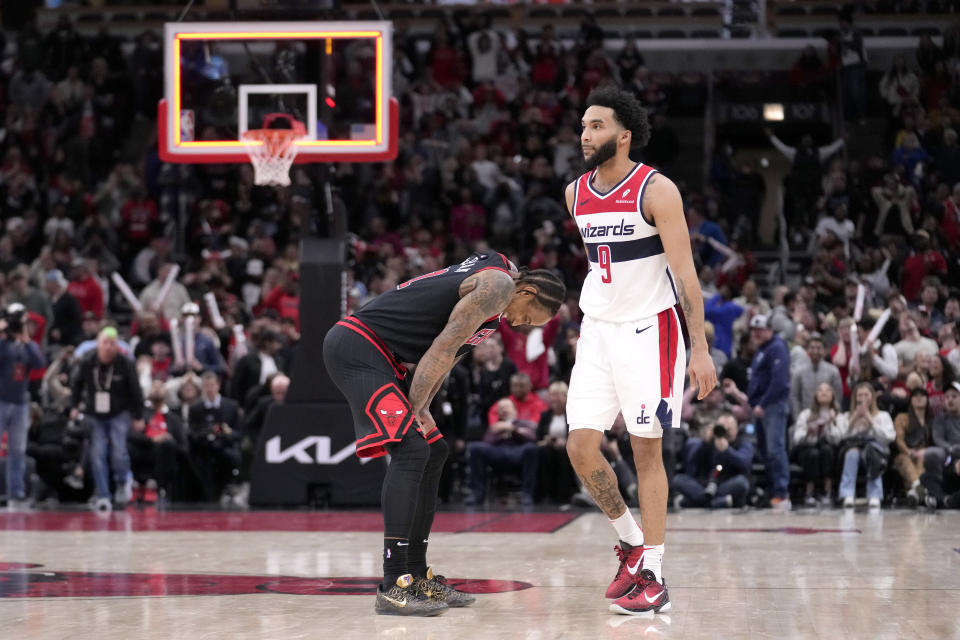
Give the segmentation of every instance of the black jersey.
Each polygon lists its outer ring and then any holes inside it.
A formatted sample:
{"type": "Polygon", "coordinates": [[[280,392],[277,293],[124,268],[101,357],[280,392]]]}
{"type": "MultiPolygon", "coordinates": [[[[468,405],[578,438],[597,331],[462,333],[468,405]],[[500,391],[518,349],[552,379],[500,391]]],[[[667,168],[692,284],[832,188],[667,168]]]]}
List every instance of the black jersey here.
{"type": "MultiPolygon", "coordinates": [[[[462,263],[416,277],[377,297],[354,314],[355,318],[368,327],[395,355],[400,362],[417,363],[445,327],[454,307],[460,299],[459,286],[467,277],[486,269],[496,269],[507,272],[512,270],[511,264],[502,254],[494,252],[484,253],[475,252],[462,263]]],[[[466,353],[497,330],[500,320],[499,314],[484,322],[457,352],[458,356],[466,353]]]]}

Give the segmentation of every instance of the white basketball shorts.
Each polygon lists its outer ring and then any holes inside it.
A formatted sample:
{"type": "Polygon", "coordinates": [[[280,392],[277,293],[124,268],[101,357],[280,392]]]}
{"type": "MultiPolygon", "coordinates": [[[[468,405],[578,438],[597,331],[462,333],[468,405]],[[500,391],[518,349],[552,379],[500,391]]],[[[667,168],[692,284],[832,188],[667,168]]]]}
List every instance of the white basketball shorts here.
{"type": "Polygon", "coordinates": [[[679,426],[686,361],[686,353],[676,312],[672,307],[642,320],[620,323],[606,322],[587,317],[583,321],[568,393],[567,414],[569,429],[588,428],[603,431],[609,429],[621,409],[629,433],[636,436],[653,438],[662,437],[663,429],[679,426]]]}

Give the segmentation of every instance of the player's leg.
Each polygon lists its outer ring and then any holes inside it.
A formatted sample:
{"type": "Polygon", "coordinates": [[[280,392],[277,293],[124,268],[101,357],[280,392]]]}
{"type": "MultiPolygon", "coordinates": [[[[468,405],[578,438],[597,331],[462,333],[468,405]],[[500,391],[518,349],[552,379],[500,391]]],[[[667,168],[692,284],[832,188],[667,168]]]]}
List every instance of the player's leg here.
{"type": "Polygon", "coordinates": [[[395,615],[435,615],[446,610],[447,605],[432,600],[418,591],[408,566],[409,537],[414,523],[424,474],[431,456],[431,446],[416,428],[413,411],[391,364],[369,339],[350,327],[336,324],[325,337],[324,358],[328,373],[346,398],[351,408],[357,437],[357,455],[361,457],[379,457],[389,453],[391,457],[384,479],[381,496],[384,524],[383,551],[384,582],[379,586],[375,606],[376,613],[395,615]]]}
{"type": "Polygon", "coordinates": [[[668,610],[670,602],[662,575],[668,490],[667,475],[663,464],[662,439],[664,431],[673,427],[679,418],[686,361],[678,317],[673,309],[668,309],[655,316],[635,325],[624,323],[620,328],[618,342],[624,346],[612,366],[631,442],[637,474],[638,498],[644,531],[643,568],[637,580],[637,588],[611,605],[612,612],[645,615],[668,610]]]}
{"type": "Polygon", "coordinates": [[[615,473],[601,452],[601,443],[604,433],[612,424],[619,412],[619,403],[608,362],[604,352],[604,332],[616,326],[588,319],[584,321],[578,346],[578,356],[572,374],[568,393],[567,414],[569,428],[567,450],[571,464],[581,483],[610,521],[621,543],[615,547],[620,566],[606,592],[607,598],[618,598],[633,588],[635,575],[639,569],[643,547],[643,533],[621,497],[615,473]]]}

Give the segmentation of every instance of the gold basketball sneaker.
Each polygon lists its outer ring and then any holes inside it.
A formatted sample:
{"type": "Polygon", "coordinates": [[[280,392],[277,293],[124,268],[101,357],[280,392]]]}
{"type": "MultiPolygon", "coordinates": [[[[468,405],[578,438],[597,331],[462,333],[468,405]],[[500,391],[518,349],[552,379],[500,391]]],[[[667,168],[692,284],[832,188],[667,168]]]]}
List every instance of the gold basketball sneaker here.
{"type": "Polygon", "coordinates": [[[396,580],[396,584],[386,591],[383,590],[382,585],[378,585],[375,606],[375,613],[383,615],[416,616],[433,616],[441,614],[449,608],[445,602],[429,597],[416,588],[414,579],[410,573],[401,576],[396,580]]]}
{"type": "Polygon", "coordinates": [[[432,567],[427,569],[426,578],[421,578],[415,579],[415,588],[421,593],[435,601],[444,603],[450,607],[465,607],[473,604],[476,600],[475,596],[470,594],[459,591],[446,583],[446,579],[442,576],[434,574],[432,567]]]}

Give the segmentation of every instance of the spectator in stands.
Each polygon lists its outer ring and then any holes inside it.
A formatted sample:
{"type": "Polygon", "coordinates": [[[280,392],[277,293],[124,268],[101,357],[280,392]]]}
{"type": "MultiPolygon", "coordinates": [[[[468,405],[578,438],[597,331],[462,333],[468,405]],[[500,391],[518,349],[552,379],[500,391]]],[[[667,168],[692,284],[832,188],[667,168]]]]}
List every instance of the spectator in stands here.
{"type": "Polygon", "coordinates": [[[93,274],[87,260],[83,258],[76,258],[72,263],[71,280],[67,290],[76,298],[83,312],[92,312],[98,320],[103,318],[105,309],[105,302],[103,290],[93,274]]]}
{"type": "Polygon", "coordinates": [[[219,377],[212,371],[205,371],[201,377],[201,399],[190,406],[188,438],[192,465],[202,481],[207,501],[220,499],[225,504],[229,504],[237,494],[235,485],[240,474],[240,411],[236,402],[221,395],[219,377]]]}
{"type": "MultiPolygon", "coordinates": [[[[534,504],[537,485],[537,463],[536,422],[518,417],[517,405],[509,398],[503,398],[494,405],[489,427],[482,441],[468,443],[467,452],[470,468],[471,497],[466,501],[469,506],[480,506],[485,502],[488,465],[497,473],[521,472],[522,476],[523,495],[521,504],[528,506],[534,504]]],[[[525,374],[515,374],[514,379],[525,377],[525,374]]],[[[524,383],[529,387],[529,380],[524,383]]]]}
{"type": "Polygon", "coordinates": [[[803,469],[803,475],[805,483],[804,506],[830,505],[832,498],[836,447],[840,439],[837,423],[839,412],[838,399],[841,395],[832,384],[824,382],[818,385],[810,403],[802,408],[793,427],[792,434],[793,447],[792,456],[803,469]],[[819,499],[816,492],[820,488],[819,499]]]}
{"type": "Polygon", "coordinates": [[[185,460],[187,444],[186,432],[181,417],[166,405],[164,385],[161,380],[153,380],[147,395],[147,408],[144,421],[133,428],[128,437],[128,445],[134,479],[138,483],[133,495],[150,505],[167,496],[172,496],[174,483],[180,474],[178,465],[182,456],[185,460]]]}
{"type": "Polygon", "coordinates": [[[834,401],[842,397],[843,389],[840,373],[836,366],[824,360],[825,350],[822,336],[818,332],[810,335],[807,342],[806,353],[811,363],[791,376],[791,408],[793,416],[799,416],[804,409],[814,406],[814,397],[822,384],[828,384],[833,390],[834,401]]]}
{"type": "Polygon", "coordinates": [[[289,268],[284,274],[281,283],[272,288],[263,299],[262,305],[263,309],[273,309],[278,313],[280,318],[288,318],[292,319],[297,330],[300,331],[299,305],[300,299],[299,295],[300,289],[299,272],[289,268]]]}
{"type": "Polygon", "coordinates": [[[704,324],[705,335],[711,358],[714,362],[715,370],[721,371],[729,358],[726,354],[715,346],[715,330],[713,324],[706,320],[704,324]]]}
{"type": "Polygon", "coordinates": [[[898,128],[901,121],[901,116],[905,107],[911,108],[919,102],[920,86],[920,81],[917,75],[907,67],[905,55],[899,54],[894,56],[889,70],[882,76],[879,86],[880,95],[885,99],[890,106],[891,127],[887,129],[894,131],[898,128]]]}
{"type": "Polygon", "coordinates": [[[787,185],[790,196],[791,208],[790,225],[796,228],[806,228],[815,223],[811,216],[815,211],[815,204],[821,192],[824,162],[836,153],[846,143],[842,137],[825,146],[815,147],[811,134],[803,134],[797,147],[788,146],[769,129],[765,129],[765,133],[774,147],[792,163],[791,171],[787,178],[787,185]]]}
{"type": "Polygon", "coordinates": [[[286,395],[290,384],[290,378],[281,373],[277,373],[268,380],[269,394],[259,397],[253,408],[248,414],[243,427],[244,438],[249,440],[251,445],[256,445],[267,414],[271,406],[284,404],[286,395]]]}
{"type": "Polygon", "coordinates": [[[938,416],[944,411],[944,396],[945,390],[951,387],[956,378],[951,365],[944,355],[937,353],[926,358],[925,367],[918,367],[926,378],[926,387],[929,397],[929,403],[933,418],[938,416]]]}
{"type": "Polygon", "coordinates": [[[21,267],[10,274],[8,280],[11,294],[7,296],[7,303],[20,303],[30,312],[40,315],[48,322],[53,318],[52,307],[49,299],[44,293],[30,285],[25,268],[21,267]]]}
{"type": "Polygon", "coordinates": [[[139,298],[144,309],[155,311],[159,312],[166,320],[177,319],[184,305],[192,301],[186,287],[175,278],[171,283],[165,294],[163,290],[171,271],[175,268],[175,262],[164,262],[158,267],[156,276],[142,291],[139,298]],[[162,300],[160,294],[164,294],[162,300]]]}
{"type": "Polygon", "coordinates": [[[52,321],[47,330],[48,343],[52,345],[77,345],[81,340],[83,335],[82,324],[82,311],[77,300],[67,289],[68,282],[59,269],[52,269],[44,275],[44,288],[52,303],[52,321]]]}
{"type": "Polygon", "coordinates": [[[142,431],[144,405],[142,393],[133,361],[119,352],[117,329],[109,325],[98,333],[96,349],[80,362],[72,383],[72,395],[78,406],[71,410],[71,418],[76,419],[82,410],[90,430],[90,459],[96,491],[95,510],[108,513],[112,506],[123,507],[131,501],[133,479],[130,469],[130,462],[126,441],[131,427],[142,431]],[[110,501],[110,484],[111,474],[116,488],[113,505],[110,501]]]}
{"type": "Polygon", "coordinates": [[[839,35],[832,44],[836,49],[836,55],[839,59],[841,98],[845,118],[849,121],[857,121],[861,124],[865,124],[864,117],[866,110],[866,65],[867,59],[862,34],[853,26],[852,7],[847,7],[839,14],[839,35]]]}
{"type": "Polygon", "coordinates": [[[549,386],[549,408],[541,413],[536,436],[538,448],[539,472],[539,486],[541,494],[553,503],[566,504],[577,489],[574,472],[566,452],[566,445],[568,426],[565,412],[568,386],[565,382],[557,381],[549,386]]]}
{"type": "Polygon", "coordinates": [[[546,389],[549,384],[549,352],[560,328],[560,321],[559,317],[555,317],[542,327],[511,327],[506,323],[502,323],[499,330],[503,343],[504,350],[508,358],[516,365],[519,372],[528,375],[535,391],[546,389]]]}
{"type": "MultiPolygon", "coordinates": [[[[505,357],[502,343],[498,335],[494,334],[486,340],[475,347],[472,358],[473,364],[471,372],[472,392],[476,399],[474,405],[480,408],[491,407],[500,399],[509,395],[512,377],[517,373],[517,368],[509,358],[505,357]]],[[[488,414],[481,409],[482,435],[488,424],[488,414]]]]}
{"type": "MultiPolygon", "coordinates": [[[[542,413],[546,410],[547,406],[541,398],[533,392],[532,382],[526,373],[518,372],[510,377],[510,395],[505,398],[512,403],[517,411],[517,419],[531,422],[537,424],[542,413]]],[[[496,404],[488,411],[488,424],[496,422],[499,411],[496,404]]]]}
{"type": "Polygon", "coordinates": [[[186,360],[181,367],[174,366],[173,371],[181,374],[183,370],[189,370],[198,374],[209,371],[221,376],[225,371],[225,363],[223,357],[210,336],[200,328],[200,310],[199,305],[193,302],[189,302],[182,307],[180,323],[181,331],[180,339],[182,352],[186,360]],[[187,337],[185,328],[188,317],[193,318],[195,330],[194,335],[193,356],[191,359],[186,344],[187,337]]]}
{"type": "Polygon", "coordinates": [[[908,503],[913,507],[924,501],[926,492],[920,480],[924,470],[924,463],[928,449],[932,445],[931,430],[933,418],[926,389],[919,387],[910,392],[908,410],[896,416],[894,423],[897,451],[891,464],[900,476],[907,490],[908,503]]]}
{"type": "MultiPolygon", "coordinates": [[[[896,173],[891,171],[884,176],[882,182],[871,188],[871,195],[877,209],[877,216],[872,230],[874,237],[879,237],[885,233],[897,235],[913,235],[915,230],[914,215],[920,209],[916,191],[913,186],[902,183],[896,173]]],[[[922,252],[927,250],[927,243],[922,243],[922,252]]],[[[914,246],[921,245],[915,237],[914,246]]],[[[929,240],[928,233],[925,240],[929,240]]]]}
{"type": "Polygon", "coordinates": [[[251,336],[252,349],[235,363],[231,379],[230,396],[246,409],[251,409],[257,400],[256,396],[250,397],[251,391],[267,382],[267,380],[286,367],[280,354],[283,346],[282,337],[277,333],[268,329],[264,329],[251,336]]]}
{"type": "Polygon", "coordinates": [[[958,325],[952,322],[942,324],[938,333],[940,350],[940,354],[945,356],[952,367],[954,374],[960,376],[960,345],[958,345],[958,325]]]}
{"type": "Polygon", "coordinates": [[[733,293],[730,284],[722,284],[718,293],[710,298],[705,303],[705,318],[713,324],[715,331],[715,337],[714,346],[729,357],[732,351],[733,327],[735,322],[743,312],[744,308],[732,301],[733,293]]]}
{"type": "Polygon", "coordinates": [[[867,478],[866,489],[869,508],[879,509],[884,495],[882,476],[888,465],[889,446],[896,436],[892,419],[888,413],[878,408],[873,385],[861,382],[854,390],[850,411],[840,415],[837,421],[837,428],[841,441],[842,475],[838,494],[842,500],[844,508],[852,508],[855,502],[854,498],[859,464],[863,461],[867,478]]]}
{"type": "Polygon", "coordinates": [[[947,263],[942,253],[930,247],[930,236],[926,230],[921,229],[913,235],[914,254],[907,258],[903,266],[903,278],[901,286],[901,291],[908,302],[918,302],[925,278],[932,275],[947,276],[947,263]]]}
{"type": "Polygon", "coordinates": [[[921,480],[928,493],[927,502],[928,507],[960,508],[960,470],[957,463],[960,459],[960,382],[955,382],[945,391],[945,412],[934,420],[931,428],[934,447],[925,458],[924,473],[921,480]]]}
{"type": "Polygon", "coordinates": [[[673,477],[673,488],[677,492],[673,503],[676,508],[693,507],[727,508],[744,506],[750,483],[749,479],[754,452],[752,443],[740,433],[737,419],[730,412],[720,415],[715,424],[709,427],[702,440],[698,438],[690,438],[684,448],[683,472],[673,477]]]}
{"type": "Polygon", "coordinates": [[[753,409],[758,434],[760,452],[766,468],[771,505],[775,508],[789,510],[791,506],[788,491],[790,469],[787,454],[786,434],[790,395],[789,364],[789,353],[783,340],[774,333],[770,318],[759,315],[753,317],[750,323],[752,339],[757,349],[751,364],[748,392],[749,402],[753,409]]]}
{"type": "Polygon", "coordinates": [[[30,337],[26,321],[26,309],[21,303],[13,303],[7,306],[0,321],[0,437],[6,434],[7,446],[6,482],[8,511],[18,511],[28,507],[25,483],[27,438],[29,423],[29,396],[28,387],[31,371],[42,369],[45,365],[45,360],[37,345],[30,337]]]}
{"type": "Polygon", "coordinates": [[[904,313],[900,315],[899,326],[899,333],[902,339],[893,346],[904,368],[909,369],[913,367],[915,359],[920,354],[931,356],[938,354],[938,346],[935,341],[920,334],[916,320],[910,313],[904,313]]]}

